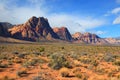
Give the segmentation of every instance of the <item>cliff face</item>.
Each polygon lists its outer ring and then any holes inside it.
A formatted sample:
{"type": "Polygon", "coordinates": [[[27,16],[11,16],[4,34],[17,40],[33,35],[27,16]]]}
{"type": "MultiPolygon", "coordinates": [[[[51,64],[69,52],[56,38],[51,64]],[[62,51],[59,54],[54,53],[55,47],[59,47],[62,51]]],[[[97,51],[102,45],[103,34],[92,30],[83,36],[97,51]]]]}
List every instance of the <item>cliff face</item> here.
{"type": "Polygon", "coordinates": [[[54,32],[50,26],[47,19],[43,17],[39,17],[39,18],[33,16],[32,18],[31,18],[24,24],[17,25],[10,29],[9,28],[9,32],[10,32],[12,37],[19,39],[30,40],[36,41],[38,38],[41,39],[51,40],[54,39],[59,39],[58,35],[55,33],[54,32]]]}
{"type": "Polygon", "coordinates": [[[7,22],[0,22],[0,36],[9,37],[10,36],[10,32],[9,34],[8,29],[12,27],[13,25],[7,22]]]}
{"type": "Polygon", "coordinates": [[[26,22],[24,24],[14,25],[11,24],[6,22],[0,22],[0,36],[5,37],[10,37],[23,40],[36,41],[46,40],[55,41],[53,40],[58,41],[69,41],[74,43],[78,43],[95,44],[120,44],[120,38],[101,38],[95,34],[89,33],[83,33],[77,32],[71,36],[70,32],[69,31],[66,27],[62,27],[60,28],[56,27],[52,29],[49,24],[48,20],[46,18],[42,17],[38,17],[38,18],[34,16],[32,17],[26,22]]]}
{"type": "Polygon", "coordinates": [[[53,31],[60,37],[60,39],[68,41],[72,41],[72,37],[70,33],[66,27],[60,27],[62,28],[55,27],[54,29],[53,27],[53,31]]]}
{"type": "Polygon", "coordinates": [[[81,42],[93,44],[101,44],[107,42],[105,40],[100,38],[100,37],[95,34],[87,33],[83,33],[83,34],[78,32],[72,35],[72,36],[76,43],[77,42],[81,42]]]}

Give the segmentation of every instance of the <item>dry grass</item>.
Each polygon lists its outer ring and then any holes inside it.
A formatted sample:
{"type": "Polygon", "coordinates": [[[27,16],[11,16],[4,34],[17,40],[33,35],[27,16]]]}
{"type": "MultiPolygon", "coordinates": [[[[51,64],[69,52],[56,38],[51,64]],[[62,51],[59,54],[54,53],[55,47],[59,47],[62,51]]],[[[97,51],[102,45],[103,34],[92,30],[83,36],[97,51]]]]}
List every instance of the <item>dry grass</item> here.
{"type": "Polygon", "coordinates": [[[120,46],[111,46],[85,45],[74,44],[52,43],[39,43],[23,44],[19,44],[13,43],[15,44],[7,43],[1,43],[0,46],[0,74],[3,74],[2,76],[0,75],[0,79],[7,78],[18,80],[23,80],[27,79],[31,80],[34,76],[34,79],[38,79],[38,78],[46,80],[48,79],[55,80],[81,80],[98,80],[100,79],[105,80],[109,80],[114,79],[119,80],[120,78],[120,46]],[[25,70],[21,70],[21,68],[25,68],[25,70]],[[42,72],[42,74],[38,74],[41,72],[42,72]]]}

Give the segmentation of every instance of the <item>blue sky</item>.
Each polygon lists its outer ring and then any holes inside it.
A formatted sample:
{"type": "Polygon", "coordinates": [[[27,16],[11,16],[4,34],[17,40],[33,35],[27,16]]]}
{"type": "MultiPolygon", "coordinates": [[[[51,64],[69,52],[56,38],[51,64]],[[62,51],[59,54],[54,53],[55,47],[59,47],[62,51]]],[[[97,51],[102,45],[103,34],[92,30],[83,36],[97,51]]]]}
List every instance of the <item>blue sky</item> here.
{"type": "Polygon", "coordinates": [[[42,17],[48,18],[51,27],[59,27],[63,26],[67,27],[72,34],[76,32],[89,32],[97,34],[101,37],[116,37],[120,36],[120,0],[0,0],[0,22],[9,22],[13,24],[20,24],[26,22],[30,17],[35,16],[39,17],[44,16],[42,17]]]}

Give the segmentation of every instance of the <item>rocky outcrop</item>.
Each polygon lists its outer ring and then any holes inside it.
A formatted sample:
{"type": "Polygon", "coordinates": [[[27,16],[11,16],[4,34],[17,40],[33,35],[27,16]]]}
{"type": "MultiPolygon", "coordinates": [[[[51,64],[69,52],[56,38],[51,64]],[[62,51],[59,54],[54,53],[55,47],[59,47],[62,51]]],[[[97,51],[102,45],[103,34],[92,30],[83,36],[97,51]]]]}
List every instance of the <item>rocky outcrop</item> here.
{"type": "Polygon", "coordinates": [[[77,41],[77,43],[80,42],[93,44],[102,44],[106,43],[106,41],[95,34],[87,33],[83,33],[83,34],[79,32],[76,33],[72,35],[72,36],[76,43],[77,41]]]}
{"type": "Polygon", "coordinates": [[[120,44],[120,40],[117,38],[118,39],[114,38],[105,38],[106,41],[110,44],[120,44]]]}
{"type": "Polygon", "coordinates": [[[10,36],[10,32],[9,34],[8,29],[12,27],[13,25],[7,22],[0,22],[0,36],[9,37],[10,36]]]}
{"type": "Polygon", "coordinates": [[[120,38],[101,38],[95,34],[89,33],[82,33],[78,32],[74,34],[73,33],[72,37],[69,31],[66,27],[62,27],[60,28],[56,27],[52,29],[49,24],[48,20],[46,18],[42,17],[38,17],[38,18],[34,16],[30,18],[26,23],[17,25],[13,25],[9,23],[5,22],[0,22],[0,38],[1,36],[4,37],[10,37],[23,40],[36,41],[47,40],[61,42],[66,42],[70,41],[68,42],[78,43],[95,44],[120,44],[120,38]]]}
{"type": "Polygon", "coordinates": [[[12,37],[19,39],[36,41],[36,40],[41,39],[50,40],[55,39],[59,39],[59,36],[55,33],[54,32],[50,26],[48,20],[46,18],[42,17],[37,18],[37,17],[34,16],[31,18],[24,24],[17,25],[10,29],[9,28],[9,32],[10,32],[12,37]]]}
{"type": "Polygon", "coordinates": [[[66,27],[60,27],[62,28],[55,27],[54,29],[53,27],[53,31],[60,37],[60,39],[68,41],[72,41],[72,37],[70,33],[66,27]]]}

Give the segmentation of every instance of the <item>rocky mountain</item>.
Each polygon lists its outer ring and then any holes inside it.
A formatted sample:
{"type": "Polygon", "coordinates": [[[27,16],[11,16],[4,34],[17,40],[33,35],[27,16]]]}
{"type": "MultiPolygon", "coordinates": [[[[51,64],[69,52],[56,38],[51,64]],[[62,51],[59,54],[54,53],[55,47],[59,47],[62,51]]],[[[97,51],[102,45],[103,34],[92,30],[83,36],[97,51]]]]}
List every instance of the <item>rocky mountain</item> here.
{"type": "Polygon", "coordinates": [[[46,40],[59,39],[59,37],[53,30],[50,26],[48,20],[46,18],[42,17],[36,18],[38,17],[33,16],[33,17],[29,19],[26,23],[14,26],[13,28],[9,29],[9,33],[10,32],[12,37],[19,39],[26,40],[35,41],[39,39],[42,40],[43,39],[44,40],[45,39],[46,40]]]}
{"type": "Polygon", "coordinates": [[[13,25],[7,22],[0,22],[0,36],[2,36],[6,37],[10,36],[10,32],[9,34],[8,29],[12,27],[13,25]]]}
{"type": "MultiPolygon", "coordinates": [[[[87,33],[83,33],[77,32],[71,36],[70,32],[69,31],[66,27],[62,27],[60,28],[56,27],[52,29],[49,24],[48,19],[47,19],[43,17],[38,17],[38,18],[34,16],[32,17],[26,22],[24,24],[14,25],[11,24],[6,22],[0,22],[0,38],[1,36],[4,37],[9,37],[22,40],[35,41],[47,40],[48,42],[48,40],[52,41],[65,42],[82,43],[91,44],[120,44],[120,38],[100,38],[98,35],[86,32],[87,33]]],[[[4,40],[7,38],[2,38],[0,39],[4,40]]]]}
{"type": "Polygon", "coordinates": [[[84,33],[76,32],[76,33],[72,35],[72,36],[76,43],[83,43],[96,44],[103,44],[107,42],[108,41],[106,41],[95,34],[87,33],[88,32],[84,33]]]}
{"type": "Polygon", "coordinates": [[[120,39],[116,38],[118,39],[114,38],[105,38],[106,41],[111,44],[120,44],[120,39]]]}
{"type": "Polygon", "coordinates": [[[56,27],[52,29],[54,30],[53,31],[59,36],[61,40],[72,41],[72,37],[70,33],[66,27],[59,27],[61,28],[56,27]]]}

